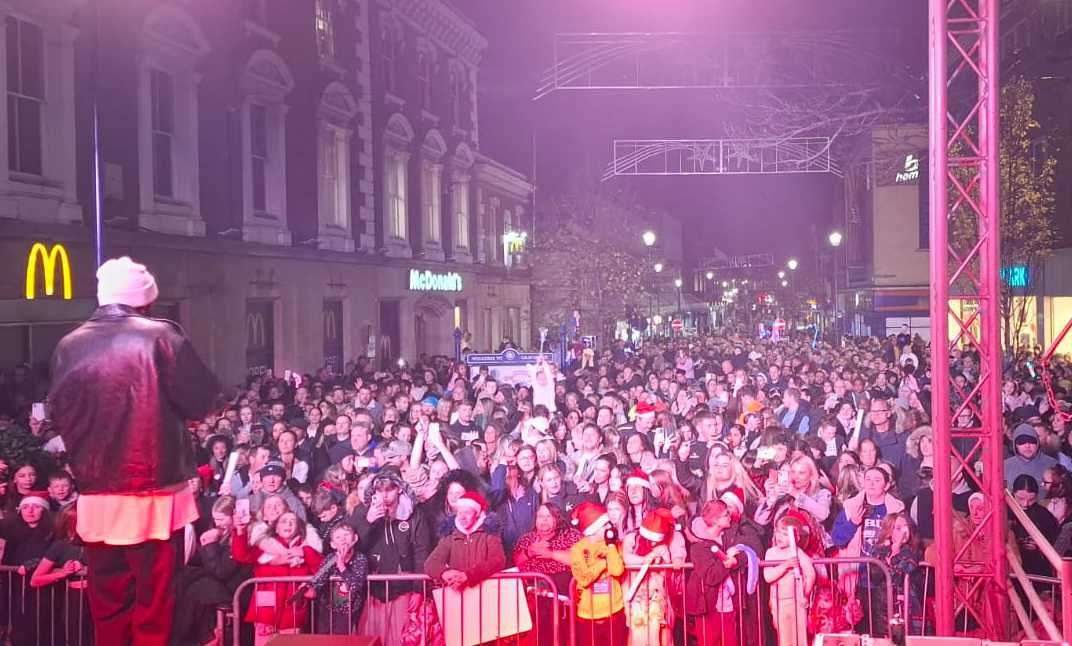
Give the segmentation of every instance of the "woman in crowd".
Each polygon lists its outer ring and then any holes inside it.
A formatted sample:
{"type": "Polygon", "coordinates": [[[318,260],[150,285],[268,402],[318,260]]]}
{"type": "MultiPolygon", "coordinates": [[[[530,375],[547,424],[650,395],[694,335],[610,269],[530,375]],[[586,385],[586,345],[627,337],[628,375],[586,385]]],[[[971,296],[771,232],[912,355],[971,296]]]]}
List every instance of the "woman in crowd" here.
{"type": "MultiPolygon", "coordinates": [[[[864,472],[863,491],[855,497],[846,500],[834,523],[831,538],[840,558],[873,557],[882,521],[890,514],[903,512],[905,508],[903,502],[889,494],[891,479],[885,470],[872,466],[864,472]]],[[[875,588],[885,583],[879,579],[870,577],[866,568],[853,566],[840,566],[839,582],[842,589],[850,599],[858,593],[862,596],[860,602],[865,610],[870,608],[870,615],[864,628],[872,635],[886,634],[884,608],[872,603],[875,588]],[[863,585],[858,586],[858,575],[863,577],[863,585]]]]}
{"type": "MultiPolygon", "coordinates": [[[[1038,503],[1039,495],[1038,481],[1031,475],[1021,474],[1012,482],[1012,495],[1020,507],[1044,537],[1058,537],[1060,528],[1052,513],[1038,503]]],[[[1054,576],[1053,567],[1027,529],[1017,520],[1016,516],[1011,516],[1010,528],[1014,533],[1019,549],[1021,563],[1028,574],[1042,576],[1054,576]]]]}
{"type": "MultiPolygon", "coordinates": [[[[570,524],[563,511],[554,503],[542,503],[537,508],[533,529],[520,537],[514,547],[513,562],[521,572],[532,572],[548,575],[560,593],[569,590],[570,580],[571,549],[583,536],[570,524]]],[[[541,587],[537,582],[535,586],[537,593],[528,595],[528,603],[537,620],[537,624],[527,643],[535,645],[546,643],[553,631],[553,604],[545,594],[539,594],[541,587]]],[[[559,639],[565,638],[566,625],[561,621],[559,639]]]]}
{"type": "MultiPolygon", "coordinates": [[[[237,519],[232,533],[232,554],[235,562],[253,567],[254,578],[311,576],[317,572],[323,559],[320,553],[305,543],[306,525],[293,511],[286,511],[277,518],[269,537],[285,549],[280,553],[268,553],[250,542],[247,527],[241,519],[237,519]]],[[[254,624],[254,645],[259,646],[266,644],[278,634],[297,634],[308,618],[308,609],[305,604],[295,602],[293,598],[298,586],[294,583],[260,584],[254,591],[252,602],[244,620],[254,624]]]]}

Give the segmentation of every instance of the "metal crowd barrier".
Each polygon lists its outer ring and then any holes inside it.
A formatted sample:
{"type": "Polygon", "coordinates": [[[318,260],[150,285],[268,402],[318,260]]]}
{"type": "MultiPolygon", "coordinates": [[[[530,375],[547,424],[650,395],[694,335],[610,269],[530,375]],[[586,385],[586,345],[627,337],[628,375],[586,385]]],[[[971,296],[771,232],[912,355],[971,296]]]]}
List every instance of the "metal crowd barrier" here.
{"type": "Polygon", "coordinates": [[[241,644],[242,625],[254,618],[254,645],[259,646],[278,634],[294,633],[347,635],[354,634],[380,636],[386,646],[417,641],[422,645],[473,643],[498,643],[518,637],[522,645],[557,646],[565,641],[561,635],[563,598],[552,578],[540,573],[507,571],[495,574],[482,584],[462,593],[444,592],[429,576],[417,574],[369,575],[362,601],[352,600],[342,580],[332,579],[329,589],[308,600],[305,594],[309,577],[284,577],[254,578],[243,582],[235,592],[232,603],[234,644],[241,644]]]}
{"type": "MultiPolygon", "coordinates": [[[[691,643],[690,635],[698,646],[733,646],[737,644],[772,643],[766,636],[777,629],[778,618],[772,616],[769,585],[763,580],[762,569],[779,565],[783,561],[760,561],[760,577],[754,593],[749,596],[743,573],[737,571],[715,590],[716,599],[729,603],[728,610],[701,615],[688,615],[685,577],[694,567],[692,563],[651,565],[639,583],[633,583],[645,566],[628,565],[621,583],[624,603],[624,620],[595,622],[579,619],[577,612],[571,613],[569,645],[599,645],[627,643],[654,644],[673,643],[678,644],[691,643]],[[628,635],[615,634],[624,629],[628,635]]],[[[869,558],[812,558],[817,571],[817,585],[841,586],[843,573],[856,580],[855,592],[864,611],[864,617],[856,628],[860,633],[880,637],[890,637],[890,622],[897,620],[893,581],[888,566],[880,560],[869,558]],[[872,581],[877,571],[882,581],[872,581]],[[873,611],[877,607],[885,612],[881,615],[873,611]],[[849,572],[842,572],[842,566],[849,566],[849,572]],[[866,567],[865,573],[852,570],[866,567]]],[[[810,644],[808,632],[808,603],[789,605],[788,622],[796,632],[791,639],[776,639],[778,644],[810,644]]],[[[570,606],[579,610],[576,590],[570,585],[570,606]]],[[[701,580],[700,593],[705,599],[710,591],[701,580]]],[[[597,615],[594,599],[587,615],[597,615]]]]}
{"type": "Polygon", "coordinates": [[[29,646],[92,646],[92,623],[85,595],[84,578],[73,576],[47,586],[35,587],[30,586],[32,571],[20,574],[17,566],[0,566],[0,615],[3,625],[0,629],[3,633],[0,642],[29,646]]]}

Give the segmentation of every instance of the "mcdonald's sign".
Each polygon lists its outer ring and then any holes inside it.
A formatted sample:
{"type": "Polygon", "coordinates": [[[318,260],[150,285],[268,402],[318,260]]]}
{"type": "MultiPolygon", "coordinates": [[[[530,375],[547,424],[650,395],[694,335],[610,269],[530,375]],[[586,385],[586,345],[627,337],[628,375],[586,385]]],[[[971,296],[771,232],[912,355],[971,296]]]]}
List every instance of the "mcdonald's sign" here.
{"type": "Polygon", "coordinates": [[[251,312],[247,314],[248,347],[253,348],[260,348],[265,346],[267,341],[265,323],[263,315],[259,312],[251,312]]]}
{"type": "Polygon", "coordinates": [[[27,300],[34,300],[36,296],[36,280],[38,261],[39,257],[43,272],[45,295],[50,296],[55,295],[56,269],[57,260],[59,262],[63,284],[62,298],[67,301],[72,299],[72,288],[70,264],[69,258],[66,248],[61,244],[54,244],[50,247],[37,241],[32,246],[27,257],[25,276],[25,296],[27,300]]]}

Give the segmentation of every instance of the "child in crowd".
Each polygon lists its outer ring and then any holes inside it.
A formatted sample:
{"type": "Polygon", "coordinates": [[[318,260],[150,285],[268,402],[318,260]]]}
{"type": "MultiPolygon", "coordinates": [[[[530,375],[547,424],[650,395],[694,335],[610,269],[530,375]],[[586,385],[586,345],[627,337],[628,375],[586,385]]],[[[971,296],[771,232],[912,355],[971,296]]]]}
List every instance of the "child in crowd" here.
{"type": "Polygon", "coordinates": [[[811,593],[816,577],[814,565],[805,552],[797,548],[795,537],[801,528],[799,521],[791,516],[784,516],[775,523],[774,545],[766,551],[765,561],[782,561],[778,565],[765,567],[763,576],[770,586],[770,606],[779,646],[804,646],[808,643],[807,626],[807,600],[811,593]]]}

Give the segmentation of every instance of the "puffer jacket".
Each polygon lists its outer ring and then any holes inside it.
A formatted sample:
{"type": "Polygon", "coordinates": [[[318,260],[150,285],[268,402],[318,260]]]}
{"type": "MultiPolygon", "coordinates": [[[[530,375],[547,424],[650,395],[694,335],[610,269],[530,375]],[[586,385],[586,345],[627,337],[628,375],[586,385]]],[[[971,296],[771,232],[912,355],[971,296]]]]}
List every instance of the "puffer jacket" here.
{"type": "Polygon", "coordinates": [[[149,318],[124,305],[109,305],[98,308],[88,321],[60,340],[52,360],[53,384],[49,398],[54,421],[62,436],[74,475],[83,494],[151,492],[181,483],[195,474],[195,463],[183,421],[202,418],[215,402],[220,389],[216,378],[202,361],[178,325],[170,321],[149,318]]]}
{"type": "Polygon", "coordinates": [[[448,536],[442,538],[424,563],[424,573],[435,579],[440,579],[445,571],[453,569],[464,572],[467,576],[467,587],[478,584],[506,567],[506,561],[501,538],[496,534],[480,527],[471,533],[466,534],[457,529],[448,536]]]}

